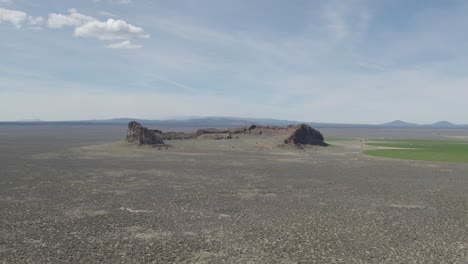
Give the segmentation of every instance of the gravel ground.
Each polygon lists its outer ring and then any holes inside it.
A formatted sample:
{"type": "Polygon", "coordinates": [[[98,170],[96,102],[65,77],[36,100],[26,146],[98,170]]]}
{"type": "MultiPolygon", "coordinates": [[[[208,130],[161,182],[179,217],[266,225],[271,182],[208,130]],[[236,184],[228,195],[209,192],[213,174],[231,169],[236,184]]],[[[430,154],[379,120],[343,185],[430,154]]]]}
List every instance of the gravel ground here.
{"type": "Polygon", "coordinates": [[[310,147],[303,149],[276,146],[278,138],[244,137],[227,141],[196,140],[172,141],[169,149],[136,146],[118,140],[123,132],[106,135],[107,128],[94,130],[66,129],[54,132],[45,130],[13,133],[14,128],[2,129],[0,135],[0,263],[310,263],[468,263],[468,164],[462,164],[396,160],[368,157],[361,154],[362,144],[361,140],[335,141],[330,148],[310,147]]]}

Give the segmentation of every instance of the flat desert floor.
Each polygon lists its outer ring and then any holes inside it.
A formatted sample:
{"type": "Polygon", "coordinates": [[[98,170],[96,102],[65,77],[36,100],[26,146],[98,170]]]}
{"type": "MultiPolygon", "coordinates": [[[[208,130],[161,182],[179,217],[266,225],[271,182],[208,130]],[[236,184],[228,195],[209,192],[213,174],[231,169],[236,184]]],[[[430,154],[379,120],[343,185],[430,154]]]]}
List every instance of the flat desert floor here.
{"type": "MultiPolygon", "coordinates": [[[[399,160],[363,156],[364,143],[361,139],[331,141],[331,147],[307,147],[303,149],[276,146],[280,139],[246,136],[230,140],[194,140],[168,141],[171,147],[167,149],[133,145],[123,141],[126,127],[97,127],[33,126],[11,127],[3,126],[0,130],[0,263],[280,263],[468,263],[468,164],[399,160]]],[[[361,138],[374,137],[467,137],[467,131],[388,131],[323,129],[324,136],[361,138]]]]}

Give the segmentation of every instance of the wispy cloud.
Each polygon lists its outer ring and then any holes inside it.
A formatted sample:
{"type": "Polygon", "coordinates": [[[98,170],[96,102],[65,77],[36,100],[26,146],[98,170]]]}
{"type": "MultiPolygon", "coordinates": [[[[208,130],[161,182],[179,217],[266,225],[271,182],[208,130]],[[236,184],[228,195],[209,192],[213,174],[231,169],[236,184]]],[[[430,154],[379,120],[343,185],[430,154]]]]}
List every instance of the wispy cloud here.
{"type": "Polygon", "coordinates": [[[344,40],[354,35],[362,34],[367,29],[372,17],[369,10],[363,5],[361,1],[330,1],[325,4],[322,13],[322,18],[329,33],[332,37],[339,41],[344,40]]]}
{"type": "Polygon", "coordinates": [[[93,0],[93,2],[97,3],[101,3],[103,2],[113,4],[117,4],[122,5],[129,4],[133,3],[133,0],[93,0]]]}
{"type": "Polygon", "coordinates": [[[355,64],[360,67],[365,69],[372,70],[382,71],[386,71],[390,70],[389,68],[381,64],[369,61],[363,60],[359,61],[358,60],[355,64]]]}
{"type": "Polygon", "coordinates": [[[110,44],[105,47],[116,49],[122,49],[120,48],[129,49],[135,49],[142,48],[142,45],[138,45],[134,44],[128,40],[127,40],[117,43],[110,44]]]}
{"type": "Polygon", "coordinates": [[[121,4],[128,4],[132,3],[132,0],[111,0],[111,2],[121,4]]]}
{"type": "Polygon", "coordinates": [[[105,17],[110,17],[115,18],[119,17],[119,16],[110,12],[105,11],[101,11],[100,10],[99,15],[105,17]]]}
{"type": "Polygon", "coordinates": [[[221,42],[228,43],[234,40],[234,36],[228,33],[216,30],[206,26],[200,25],[195,21],[191,21],[187,18],[179,17],[162,17],[152,19],[156,28],[160,30],[174,35],[181,38],[193,41],[216,42],[221,42]]]}
{"type": "Polygon", "coordinates": [[[103,118],[113,118],[117,116],[163,119],[169,116],[184,116],[188,113],[203,116],[212,115],[212,109],[219,109],[218,114],[228,116],[250,116],[254,113],[259,116],[267,116],[269,111],[273,110],[274,106],[269,106],[258,102],[245,104],[242,108],[237,108],[238,102],[234,97],[230,99],[220,96],[196,96],[170,95],[152,92],[148,93],[134,92],[115,92],[111,94],[101,92],[94,90],[84,90],[65,91],[46,89],[33,98],[26,92],[9,92],[2,95],[0,107],[0,120],[19,120],[23,116],[31,116],[30,107],[37,108],[35,116],[44,120],[80,120],[87,119],[91,115],[98,119],[103,118]],[[15,105],[18,110],[13,114],[6,115],[5,110],[15,105]],[[123,109],[122,105],[128,106],[123,109]],[[173,105],[178,105],[177,109],[173,105]]]}

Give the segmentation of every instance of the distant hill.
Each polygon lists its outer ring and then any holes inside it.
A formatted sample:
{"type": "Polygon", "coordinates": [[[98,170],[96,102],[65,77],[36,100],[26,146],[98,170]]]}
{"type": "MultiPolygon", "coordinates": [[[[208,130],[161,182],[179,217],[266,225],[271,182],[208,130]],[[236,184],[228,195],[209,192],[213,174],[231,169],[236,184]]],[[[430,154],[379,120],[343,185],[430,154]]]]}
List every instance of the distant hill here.
{"type": "Polygon", "coordinates": [[[436,127],[454,127],[458,126],[448,121],[440,121],[433,124],[425,125],[423,126],[436,127]]]}
{"type": "Polygon", "coordinates": [[[379,126],[390,127],[416,127],[420,125],[413,123],[411,123],[399,120],[396,120],[391,122],[382,124],[379,126]]]}
{"type": "Polygon", "coordinates": [[[460,125],[454,124],[448,121],[441,121],[431,124],[423,124],[423,125],[412,123],[407,122],[399,120],[398,120],[387,123],[385,123],[378,126],[386,127],[390,127],[409,128],[468,128],[468,125],[460,125]]]}

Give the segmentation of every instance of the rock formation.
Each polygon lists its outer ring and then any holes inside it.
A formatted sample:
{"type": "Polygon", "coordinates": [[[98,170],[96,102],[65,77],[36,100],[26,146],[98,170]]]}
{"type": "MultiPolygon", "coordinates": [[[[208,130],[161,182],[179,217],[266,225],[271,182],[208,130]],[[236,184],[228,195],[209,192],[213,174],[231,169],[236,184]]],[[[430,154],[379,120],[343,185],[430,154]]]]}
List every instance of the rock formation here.
{"type": "Polygon", "coordinates": [[[152,131],[144,127],[140,124],[137,122],[133,121],[128,124],[128,127],[127,134],[126,138],[128,142],[134,142],[141,145],[163,145],[164,143],[160,136],[152,131]]]}
{"type": "Polygon", "coordinates": [[[303,124],[292,127],[292,131],[293,131],[291,135],[285,141],[285,143],[290,144],[316,145],[324,146],[328,145],[324,142],[324,138],[322,134],[318,131],[307,125],[303,124]]]}
{"type": "Polygon", "coordinates": [[[144,127],[140,124],[134,121],[133,121],[128,124],[127,141],[131,142],[135,142],[139,144],[158,145],[164,144],[163,140],[188,139],[231,139],[233,134],[239,134],[269,136],[285,136],[284,143],[286,144],[305,145],[315,145],[326,146],[323,135],[320,132],[305,124],[286,126],[288,127],[270,126],[264,126],[252,125],[247,127],[233,128],[222,130],[210,128],[206,129],[200,129],[195,132],[190,133],[178,132],[163,132],[159,130],[150,130],[144,127]]]}

